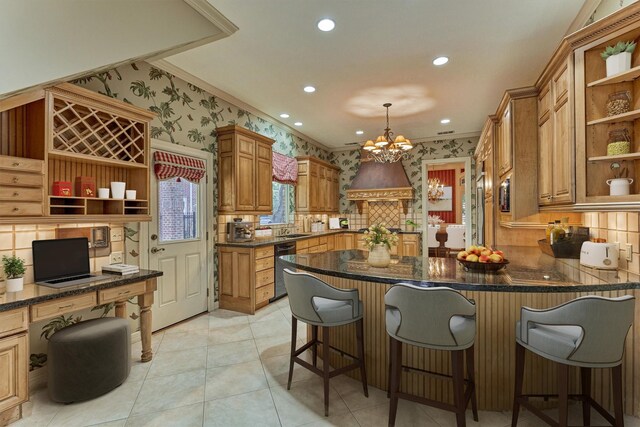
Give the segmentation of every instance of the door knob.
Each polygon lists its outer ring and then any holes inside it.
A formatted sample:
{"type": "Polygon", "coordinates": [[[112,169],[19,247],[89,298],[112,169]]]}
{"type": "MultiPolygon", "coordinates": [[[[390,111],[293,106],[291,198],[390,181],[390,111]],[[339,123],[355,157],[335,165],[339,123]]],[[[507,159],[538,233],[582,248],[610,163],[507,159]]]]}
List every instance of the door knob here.
{"type": "Polygon", "coordinates": [[[161,248],[153,247],[154,248],[150,248],[152,249],[150,250],[152,254],[156,254],[165,250],[165,248],[161,248]]]}

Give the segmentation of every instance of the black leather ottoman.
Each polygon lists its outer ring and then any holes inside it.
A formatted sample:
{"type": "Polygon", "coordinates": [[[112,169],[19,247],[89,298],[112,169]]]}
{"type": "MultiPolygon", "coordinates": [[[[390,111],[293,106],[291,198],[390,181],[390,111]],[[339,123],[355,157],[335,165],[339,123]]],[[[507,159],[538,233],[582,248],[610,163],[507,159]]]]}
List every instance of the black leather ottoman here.
{"type": "Polygon", "coordinates": [[[58,331],[50,338],[48,346],[48,392],[52,401],[67,403],[93,399],[114,389],[124,382],[129,374],[131,366],[131,334],[128,320],[110,317],[84,321],[58,331]]]}

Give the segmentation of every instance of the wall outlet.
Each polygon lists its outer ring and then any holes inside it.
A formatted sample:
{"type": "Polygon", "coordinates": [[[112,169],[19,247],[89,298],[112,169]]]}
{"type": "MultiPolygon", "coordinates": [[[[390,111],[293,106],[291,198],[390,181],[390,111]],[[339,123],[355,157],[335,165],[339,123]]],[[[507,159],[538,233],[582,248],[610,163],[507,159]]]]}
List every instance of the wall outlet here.
{"type": "Polygon", "coordinates": [[[124,240],[123,239],[123,228],[119,227],[115,227],[117,228],[111,228],[110,233],[110,241],[115,242],[124,240]]]}
{"type": "Polygon", "coordinates": [[[115,264],[122,263],[124,262],[124,258],[123,253],[122,251],[115,251],[110,254],[110,264],[115,264]]]}
{"type": "Polygon", "coordinates": [[[628,243],[624,246],[626,246],[626,260],[628,261],[632,261],[632,251],[633,247],[631,243],[628,243]]]}

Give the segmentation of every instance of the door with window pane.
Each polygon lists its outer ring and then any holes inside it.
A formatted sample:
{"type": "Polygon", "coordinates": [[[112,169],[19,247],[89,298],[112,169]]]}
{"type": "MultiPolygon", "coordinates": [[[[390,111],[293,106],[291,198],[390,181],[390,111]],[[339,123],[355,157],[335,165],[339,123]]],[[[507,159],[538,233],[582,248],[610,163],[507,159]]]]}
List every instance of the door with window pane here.
{"type": "Polygon", "coordinates": [[[163,276],[158,279],[158,289],[155,296],[153,311],[153,331],[158,330],[203,312],[207,310],[207,257],[205,212],[206,208],[206,191],[205,178],[198,182],[192,182],[182,178],[172,178],[159,180],[152,173],[151,182],[151,199],[152,221],[149,225],[149,268],[163,271],[163,276]]]}

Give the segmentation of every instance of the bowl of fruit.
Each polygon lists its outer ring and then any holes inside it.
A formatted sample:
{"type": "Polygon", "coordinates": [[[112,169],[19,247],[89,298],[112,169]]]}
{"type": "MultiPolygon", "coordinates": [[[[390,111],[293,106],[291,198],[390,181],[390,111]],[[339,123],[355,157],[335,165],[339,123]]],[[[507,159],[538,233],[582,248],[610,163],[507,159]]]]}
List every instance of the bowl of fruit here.
{"type": "Polygon", "coordinates": [[[458,262],[467,270],[486,272],[494,272],[503,269],[509,262],[504,256],[503,252],[499,250],[495,250],[482,246],[472,246],[463,251],[460,251],[457,255],[458,262]]]}

